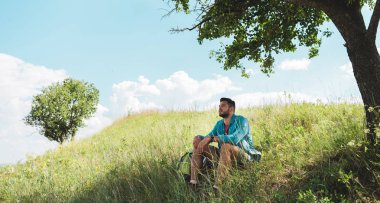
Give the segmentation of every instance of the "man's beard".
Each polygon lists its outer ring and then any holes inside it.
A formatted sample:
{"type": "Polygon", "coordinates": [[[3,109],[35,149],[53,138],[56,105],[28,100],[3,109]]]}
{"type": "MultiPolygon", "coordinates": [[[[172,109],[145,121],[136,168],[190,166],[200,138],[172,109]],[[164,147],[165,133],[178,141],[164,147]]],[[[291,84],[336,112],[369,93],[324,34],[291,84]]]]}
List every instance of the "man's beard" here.
{"type": "Polygon", "coordinates": [[[223,113],[219,113],[219,116],[223,118],[227,118],[229,115],[229,113],[227,112],[221,112],[223,113]]]}

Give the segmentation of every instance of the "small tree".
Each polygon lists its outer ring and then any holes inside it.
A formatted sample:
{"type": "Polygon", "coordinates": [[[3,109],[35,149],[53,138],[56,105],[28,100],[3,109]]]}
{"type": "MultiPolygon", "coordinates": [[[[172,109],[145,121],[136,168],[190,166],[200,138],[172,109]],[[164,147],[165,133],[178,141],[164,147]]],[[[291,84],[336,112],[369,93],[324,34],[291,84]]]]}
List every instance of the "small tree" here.
{"type": "Polygon", "coordinates": [[[39,128],[41,134],[51,140],[57,141],[61,144],[66,140],[70,139],[73,140],[78,129],[79,128],[84,126],[84,120],[90,117],[96,110],[99,99],[99,91],[95,88],[93,84],[68,78],[61,83],[55,83],[43,89],[41,94],[34,96],[30,113],[24,118],[25,123],[39,128]]]}

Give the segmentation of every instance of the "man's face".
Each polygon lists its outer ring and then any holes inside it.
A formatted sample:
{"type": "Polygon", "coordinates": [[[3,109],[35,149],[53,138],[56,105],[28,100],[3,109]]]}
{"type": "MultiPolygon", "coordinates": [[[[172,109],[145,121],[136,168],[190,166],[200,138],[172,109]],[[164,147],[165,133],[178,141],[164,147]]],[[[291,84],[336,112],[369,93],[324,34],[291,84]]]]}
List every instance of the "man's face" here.
{"type": "Polygon", "coordinates": [[[219,116],[223,118],[225,118],[229,116],[232,111],[232,109],[231,111],[232,107],[229,107],[228,103],[226,101],[222,101],[221,103],[220,101],[219,108],[219,116]]]}

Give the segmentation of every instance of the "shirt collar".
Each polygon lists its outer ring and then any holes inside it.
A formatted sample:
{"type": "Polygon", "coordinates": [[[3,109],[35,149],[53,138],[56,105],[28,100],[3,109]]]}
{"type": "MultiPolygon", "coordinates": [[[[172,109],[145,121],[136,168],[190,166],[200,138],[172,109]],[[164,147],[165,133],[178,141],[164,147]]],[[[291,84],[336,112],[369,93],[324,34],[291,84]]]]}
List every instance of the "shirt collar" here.
{"type": "MultiPolygon", "coordinates": [[[[230,126],[235,122],[236,116],[237,115],[233,114],[230,121],[230,126]]],[[[225,125],[223,119],[222,120],[222,125],[224,126],[225,125]]]]}
{"type": "Polygon", "coordinates": [[[231,118],[230,125],[234,123],[236,118],[235,114],[233,114],[231,118]]]}

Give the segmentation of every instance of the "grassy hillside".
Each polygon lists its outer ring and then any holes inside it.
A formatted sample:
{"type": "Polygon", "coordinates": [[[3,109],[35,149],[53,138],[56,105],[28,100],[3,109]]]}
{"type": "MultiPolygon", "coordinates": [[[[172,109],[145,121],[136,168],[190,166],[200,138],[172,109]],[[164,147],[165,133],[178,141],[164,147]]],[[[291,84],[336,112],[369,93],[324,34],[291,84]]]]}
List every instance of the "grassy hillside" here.
{"type": "Polygon", "coordinates": [[[214,197],[211,188],[212,183],[205,178],[202,187],[197,191],[191,191],[176,172],[175,166],[180,155],[190,149],[193,135],[208,133],[219,118],[216,111],[198,112],[170,112],[166,113],[148,112],[119,120],[90,138],[74,142],[47,153],[43,156],[28,160],[25,164],[0,168],[0,201],[55,202],[168,202],[213,201],[263,202],[276,201],[280,202],[343,201],[375,201],[380,197],[379,184],[379,157],[369,157],[369,153],[364,151],[361,143],[364,138],[364,117],[361,106],[344,104],[327,105],[319,104],[294,104],[285,106],[268,106],[261,108],[240,109],[237,113],[249,118],[254,144],[263,153],[262,162],[253,164],[244,170],[233,170],[222,189],[223,193],[219,198],[214,197]]]}

